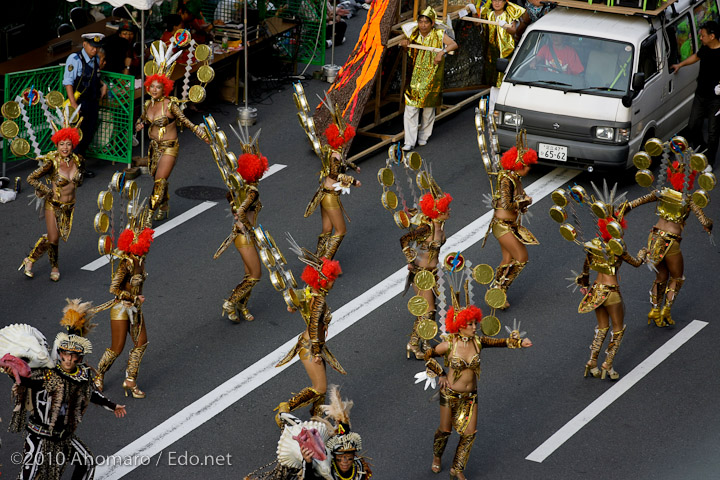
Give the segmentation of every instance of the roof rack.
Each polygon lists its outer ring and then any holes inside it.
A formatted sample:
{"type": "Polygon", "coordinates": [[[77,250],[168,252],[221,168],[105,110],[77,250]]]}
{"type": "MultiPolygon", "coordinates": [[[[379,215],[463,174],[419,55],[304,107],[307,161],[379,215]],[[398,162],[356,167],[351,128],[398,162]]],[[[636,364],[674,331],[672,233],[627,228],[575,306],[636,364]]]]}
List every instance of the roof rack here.
{"type": "MultiPolygon", "coordinates": [[[[594,11],[626,15],[637,15],[649,17],[654,17],[659,15],[667,9],[670,5],[674,4],[677,0],[669,0],[665,1],[661,0],[616,0],[615,4],[611,6],[604,3],[594,3],[577,0],[553,0],[549,3],[558,6],[594,11]],[[625,5],[632,3],[633,1],[638,4],[638,8],[617,5],[622,2],[625,5]],[[657,8],[651,9],[643,9],[643,6],[652,6],[657,8]]],[[[609,3],[614,0],[608,0],[609,3]]]]}

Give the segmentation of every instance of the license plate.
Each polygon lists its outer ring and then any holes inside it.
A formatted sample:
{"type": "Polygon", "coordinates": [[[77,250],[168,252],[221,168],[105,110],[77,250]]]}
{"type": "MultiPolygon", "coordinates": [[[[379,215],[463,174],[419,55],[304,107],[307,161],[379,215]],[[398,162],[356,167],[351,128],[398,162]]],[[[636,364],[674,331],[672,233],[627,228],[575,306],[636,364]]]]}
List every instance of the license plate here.
{"type": "Polygon", "coordinates": [[[565,162],[567,161],[567,148],[568,147],[541,143],[538,143],[538,156],[544,159],[565,162]]]}

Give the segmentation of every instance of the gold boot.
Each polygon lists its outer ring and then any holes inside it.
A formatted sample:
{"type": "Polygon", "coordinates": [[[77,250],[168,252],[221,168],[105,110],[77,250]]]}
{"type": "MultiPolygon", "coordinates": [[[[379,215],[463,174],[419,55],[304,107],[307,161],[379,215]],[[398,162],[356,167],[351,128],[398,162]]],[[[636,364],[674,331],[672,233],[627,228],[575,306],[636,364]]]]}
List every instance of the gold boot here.
{"type": "Polygon", "coordinates": [[[463,472],[467,463],[476,436],[476,432],[470,435],[461,435],[456,451],[452,466],[451,475],[453,479],[458,472],[463,472]]]}
{"type": "Polygon", "coordinates": [[[127,397],[129,392],[132,394],[133,398],[140,399],[145,398],[146,394],[137,387],[137,378],[140,365],[148,344],[147,342],[144,345],[132,348],[129,353],[128,363],[126,373],[126,378],[124,381],[122,386],[125,392],[125,396],[127,397]]]}
{"type": "Polygon", "coordinates": [[[325,254],[327,246],[328,239],[331,235],[331,231],[327,233],[321,233],[318,237],[316,256],[321,259],[325,254]]]}
{"type": "Polygon", "coordinates": [[[36,242],[36,243],[27,257],[23,261],[23,262],[18,270],[24,270],[24,274],[29,278],[33,278],[34,276],[33,272],[30,269],[28,263],[31,265],[35,263],[35,261],[42,257],[42,256],[48,249],[50,244],[47,239],[47,235],[42,235],[36,242]]]}
{"type": "Polygon", "coordinates": [[[326,395],[325,393],[320,393],[315,399],[312,404],[311,411],[310,409],[311,416],[322,416],[323,412],[322,407],[325,403],[326,395]]]}
{"type": "Polygon", "coordinates": [[[327,240],[326,249],[325,247],[324,257],[328,258],[329,260],[333,259],[339,247],[342,242],[345,235],[331,235],[327,240]]]}
{"type": "Polygon", "coordinates": [[[424,352],[421,346],[421,339],[417,331],[418,326],[421,321],[425,319],[424,315],[419,317],[416,317],[410,337],[410,339],[406,346],[406,351],[407,359],[411,359],[411,354],[413,354],[417,360],[424,360],[424,352]]]}
{"type": "MultiPolygon", "coordinates": [[[[48,254],[49,261],[52,269],[59,269],[58,259],[59,251],[59,245],[56,243],[49,243],[48,254]]],[[[60,277],[60,271],[51,271],[50,275],[50,279],[55,282],[59,281],[60,277]]]]}
{"type": "Polygon", "coordinates": [[[149,200],[150,214],[154,220],[163,220],[163,215],[167,214],[167,209],[165,210],[165,214],[163,214],[162,206],[167,207],[168,199],[168,183],[167,179],[161,178],[154,181],[153,190],[149,200]]]}
{"type": "Polygon", "coordinates": [[[104,387],[104,375],[111,367],[119,355],[109,348],[108,347],[103,354],[98,364],[95,377],[93,381],[97,390],[102,392],[104,387]]]}
{"type": "Polygon", "coordinates": [[[662,319],[661,310],[661,306],[665,299],[667,281],[661,282],[655,281],[650,292],[650,300],[652,307],[648,315],[648,324],[654,323],[659,327],[666,326],[662,319]]]}
{"type": "Polygon", "coordinates": [[[225,301],[223,305],[223,312],[228,314],[228,318],[233,321],[238,322],[239,318],[237,314],[237,308],[239,308],[246,320],[250,321],[254,320],[254,316],[252,316],[247,308],[247,302],[253,288],[259,281],[259,279],[253,278],[246,274],[241,283],[236,286],[228,300],[225,301]]]}
{"type": "Polygon", "coordinates": [[[601,373],[599,368],[597,368],[597,361],[599,354],[608,332],[609,327],[607,327],[602,329],[598,328],[595,329],[595,335],[590,347],[591,353],[590,358],[585,367],[584,377],[588,377],[588,375],[592,375],[594,377],[599,377],[601,373]]]}
{"type": "Polygon", "coordinates": [[[661,312],[661,321],[663,322],[663,326],[670,325],[674,325],[675,323],[671,316],[671,308],[685,280],[685,276],[678,278],[670,278],[668,281],[668,285],[665,304],[661,312]],[[672,289],[668,286],[672,284],[672,289]]]}
{"type": "Polygon", "coordinates": [[[324,398],[324,394],[320,394],[318,391],[311,387],[306,387],[300,392],[296,394],[286,402],[282,402],[273,410],[278,412],[275,417],[276,422],[279,428],[282,428],[282,422],[280,418],[280,413],[288,413],[312,403],[322,395],[324,398]]]}
{"type": "Polygon", "coordinates": [[[606,358],[601,367],[601,379],[605,379],[608,374],[611,380],[619,380],[620,374],[614,370],[613,365],[614,358],[620,345],[627,326],[623,326],[623,329],[617,332],[613,331],[611,337],[606,353],[606,358]]]}
{"type": "MultiPolygon", "coordinates": [[[[441,459],[445,450],[451,432],[447,432],[443,431],[438,428],[434,434],[433,451],[433,456],[441,459]]],[[[430,470],[434,473],[439,473],[441,470],[441,462],[435,463],[434,459],[430,470]]]]}

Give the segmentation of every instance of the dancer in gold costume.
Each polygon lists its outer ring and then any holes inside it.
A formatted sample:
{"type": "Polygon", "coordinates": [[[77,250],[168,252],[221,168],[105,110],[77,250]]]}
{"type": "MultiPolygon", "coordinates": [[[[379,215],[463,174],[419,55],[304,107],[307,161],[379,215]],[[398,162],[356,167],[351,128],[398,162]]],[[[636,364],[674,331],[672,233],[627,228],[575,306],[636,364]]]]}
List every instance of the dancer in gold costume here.
{"type": "Polygon", "coordinates": [[[78,128],[71,125],[76,121],[78,126],[82,119],[78,119],[78,109],[70,116],[68,109],[62,110],[58,109],[64,127],[60,129],[51,121],[51,125],[55,131],[52,140],[57,147],[56,151],[51,151],[39,159],[41,165],[27,177],[28,183],[35,188],[35,194],[40,199],[44,199],[44,214],[47,233],[39,238],[30,253],[23,261],[19,269],[29,278],[33,278],[32,266],[47,251],[51,267],[50,280],[57,282],[60,278],[58,255],[60,237],[65,243],[71,233],[76,191],[82,181],[81,160],[73,151],[80,141],[81,133],[78,128]],[[48,180],[49,186],[40,180],[43,176],[48,180]]]}
{"type": "Polygon", "coordinates": [[[443,336],[441,343],[426,353],[427,377],[438,377],[440,389],[440,425],[434,434],[432,471],[438,474],[441,470],[441,460],[453,427],[460,437],[450,472],[451,479],[465,480],[464,471],[477,433],[477,381],[480,375],[480,358],[481,350],[488,347],[527,348],[532,346],[531,340],[522,336],[517,330],[513,330],[509,338],[493,338],[482,335],[478,336],[476,332],[478,323],[482,321],[482,311],[473,304],[461,309],[454,300],[455,305],[448,310],[445,325],[448,334],[443,336]],[[443,356],[448,373],[433,357],[443,356]]]}
{"type": "Polygon", "coordinates": [[[137,385],[138,371],[148,344],[146,324],[142,308],[145,298],[143,294],[143,285],[147,274],[145,270],[145,260],[153,239],[154,231],[146,226],[149,222],[149,212],[144,212],[137,216],[134,223],[120,234],[117,244],[117,248],[121,256],[111,282],[110,293],[115,294],[115,299],[97,308],[100,309],[111,308],[110,314],[111,320],[112,342],[111,348],[106,349],[98,364],[95,385],[102,392],[104,385],[104,375],[124,349],[126,338],[129,332],[133,345],[129,353],[125,379],[122,385],[126,396],[130,394],[137,399],[145,398],[146,394],[137,385]]]}
{"type": "Polygon", "coordinates": [[[176,124],[179,123],[190,130],[199,138],[209,143],[209,139],[205,131],[186,118],[180,106],[180,100],[175,97],[169,96],[173,88],[173,81],[169,79],[179,52],[173,55],[171,46],[167,51],[155,56],[153,60],[156,64],[157,73],[147,77],[144,84],[147,92],[151,98],[146,101],[141,116],[136,124],[135,131],[141,131],[146,123],[150,125],[149,135],[150,139],[150,145],[148,153],[150,174],[154,177],[153,193],[150,199],[150,207],[156,220],[161,220],[168,217],[169,211],[169,190],[168,179],[174,167],[179,151],[178,134],[176,124]]]}
{"type": "Polygon", "coordinates": [[[654,265],[657,273],[650,291],[651,310],[648,314],[648,325],[653,321],[659,328],[676,324],[671,315],[671,309],[684,282],[684,261],[680,245],[685,224],[691,212],[695,215],[705,231],[711,233],[713,223],[687,192],[693,185],[698,172],[693,170],[689,177],[685,172],[691,170],[690,165],[674,161],[667,169],[667,176],[672,188],[666,187],[660,188],[627,204],[626,212],[650,202],[657,202],[656,213],[659,218],[649,234],[645,261],[654,265]]]}
{"type": "MultiPolygon", "coordinates": [[[[497,183],[493,193],[492,204],[494,215],[485,237],[491,232],[499,242],[502,253],[501,263],[496,270],[496,275],[493,287],[501,289],[507,293],[510,286],[528,263],[528,255],[526,245],[535,245],[540,244],[529,230],[521,225],[521,214],[526,213],[528,208],[532,203],[532,198],[525,193],[522,184],[522,178],[529,173],[531,165],[537,163],[537,155],[534,150],[525,148],[521,132],[517,145],[502,155],[501,161],[503,169],[497,174],[497,183]]],[[[509,302],[507,302],[503,308],[509,307],[509,302]]]]}

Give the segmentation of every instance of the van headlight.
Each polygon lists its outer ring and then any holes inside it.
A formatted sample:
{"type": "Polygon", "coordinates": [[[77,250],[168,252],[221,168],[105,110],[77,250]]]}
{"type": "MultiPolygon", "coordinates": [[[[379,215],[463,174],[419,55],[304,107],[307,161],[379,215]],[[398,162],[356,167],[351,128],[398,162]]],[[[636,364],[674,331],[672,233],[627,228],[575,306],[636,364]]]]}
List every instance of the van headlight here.
{"type": "Polygon", "coordinates": [[[502,124],[510,126],[518,126],[522,125],[522,116],[516,113],[504,112],[502,115],[502,124]]]}
{"type": "Polygon", "coordinates": [[[612,127],[596,127],[595,134],[596,138],[603,140],[610,141],[614,141],[615,129],[612,127]]]}

